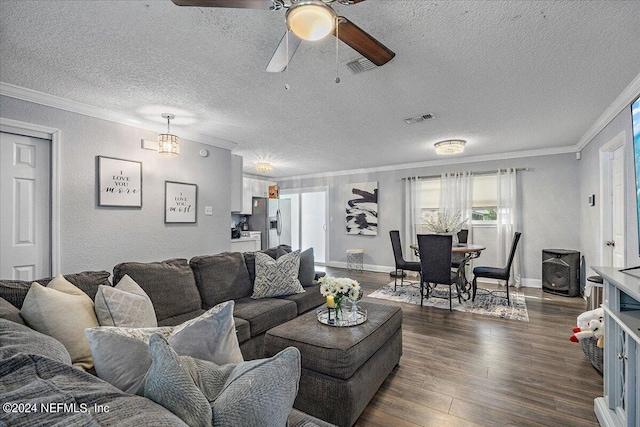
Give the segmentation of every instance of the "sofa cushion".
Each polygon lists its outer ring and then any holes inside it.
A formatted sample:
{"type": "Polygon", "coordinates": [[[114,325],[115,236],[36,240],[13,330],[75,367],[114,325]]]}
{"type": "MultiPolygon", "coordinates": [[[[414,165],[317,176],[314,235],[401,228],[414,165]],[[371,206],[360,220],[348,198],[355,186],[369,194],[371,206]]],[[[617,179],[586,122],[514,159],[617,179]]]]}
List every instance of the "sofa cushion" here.
{"type": "Polygon", "coordinates": [[[184,322],[195,318],[205,313],[207,311],[204,309],[199,309],[194,311],[170,317],[158,322],[158,326],[176,326],[184,322]]]}
{"type": "Polygon", "coordinates": [[[209,256],[198,256],[191,259],[189,263],[194,273],[197,286],[201,296],[204,307],[209,308],[221,302],[242,298],[250,295],[252,290],[252,286],[243,255],[239,252],[226,252],[220,254],[209,256]]]}
{"type": "Polygon", "coordinates": [[[20,315],[20,310],[15,306],[10,303],[3,298],[0,297],[0,318],[9,320],[19,324],[24,325],[24,321],[20,315]]]}
{"type": "Polygon", "coordinates": [[[28,411],[9,413],[0,412],[0,424],[12,426],[107,426],[130,427],[152,426],[159,427],[187,427],[180,419],[159,405],[148,399],[124,393],[94,376],[52,359],[39,355],[19,354],[0,362],[0,394],[3,402],[27,402],[39,409],[35,412],[28,411]],[[39,410],[43,407],[53,405],[54,409],[63,402],[70,410],[65,410],[61,407],[52,411],[39,410]],[[95,406],[108,410],[94,410],[95,406]],[[81,411],[82,406],[92,410],[81,411]]]}
{"type": "Polygon", "coordinates": [[[167,408],[191,426],[285,426],[297,394],[300,374],[300,352],[294,347],[285,349],[271,358],[255,360],[234,365],[221,366],[189,357],[178,356],[163,336],[156,334],[150,338],[150,351],[154,362],[149,372],[145,392],[145,396],[167,408]]]}
{"type": "Polygon", "coordinates": [[[157,327],[157,321],[152,303],[148,296],[141,287],[134,282],[127,274],[114,287],[108,286],[100,286],[95,299],[95,310],[100,326],[153,327],[157,327]]]}
{"type": "Polygon", "coordinates": [[[93,365],[88,342],[84,334],[84,329],[99,326],[94,310],[94,303],[84,292],[67,281],[62,275],[58,275],[45,287],[37,283],[33,283],[28,292],[21,309],[21,315],[28,326],[60,341],[68,351],[75,366],[81,369],[90,369],[93,365]]]}
{"type": "MultiPolygon", "coordinates": [[[[106,271],[86,271],[81,273],[64,275],[64,278],[72,284],[80,289],[84,292],[93,300],[97,292],[99,285],[111,286],[109,280],[110,273],[106,271]]],[[[5,299],[13,305],[20,309],[31,285],[34,281],[8,280],[0,280],[0,297],[5,299]]],[[[53,278],[43,278],[35,281],[43,286],[47,286],[53,278]]]]}
{"type": "Polygon", "coordinates": [[[297,306],[297,313],[302,314],[319,306],[326,303],[326,298],[321,295],[320,290],[320,286],[317,282],[314,286],[305,288],[306,292],[285,296],[277,297],[279,298],[295,302],[297,306]]]}
{"type": "Polygon", "coordinates": [[[126,392],[142,395],[144,388],[144,378],[151,364],[148,346],[149,338],[153,333],[159,333],[166,337],[172,344],[178,353],[221,364],[236,363],[243,361],[236,335],[233,314],[233,300],[215,306],[199,317],[188,321],[176,327],[137,328],[100,327],[86,330],[98,377],[126,392]]]}
{"type": "Polygon", "coordinates": [[[114,267],[114,283],[119,282],[125,274],[129,275],[147,294],[152,301],[158,322],[171,317],[201,309],[202,302],[196,284],[193,272],[186,259],[172,259],[159,262],[144,263],[136,262],[121,263],[114,267]]]}
{"type": "Polygon", "coordinates": [[[282,299],[272,298],[253,300],[249,296],[235,301],[234,315],[249,322],[251,337],[257,336],[271,328],[294,318],[297,316],[297,305],[293,302],[282,299]]]}
{"type": "Polygon", "coordinates": [[[71,358],[68,352],[62,343],[51,337],[38,332],[26,326],[4,319],[0,319],[0,359],[7,359],[19,353],[28,354],[36,354],[41,355],[71,366],[71,358]]]}
{"type": "Polygon", "coordinates": [[[251,338],[250,327],[249,322],[243,319],[234,316],[234,322],[235,324],[238,341],[241,344],[246,341],[247,341],[251,338]]]}
{"type": "Polygon", "coordinates": [[[315,285],[315,267],[314,252],[313,248],[309,248],[300,253],[300,264],[298,278],[302,286],[306,288],[315,285]]]}
{"type": "Polygon", "coordinates": [[[288,295],[305,292],[298,279],[298,275],[300,263],[300,251],[295,251],[275,260],[264,254],[260,253],[256,253],[256,277],[251,298],[256,299],[288,295]]]}

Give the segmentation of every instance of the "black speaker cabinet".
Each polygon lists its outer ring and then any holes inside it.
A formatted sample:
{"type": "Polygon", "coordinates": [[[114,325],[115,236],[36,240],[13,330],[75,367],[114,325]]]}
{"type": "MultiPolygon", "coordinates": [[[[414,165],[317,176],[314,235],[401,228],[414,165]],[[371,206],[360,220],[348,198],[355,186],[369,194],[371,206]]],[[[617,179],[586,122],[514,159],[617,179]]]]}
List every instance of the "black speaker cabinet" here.
{"type": "Polygon", "coordinates": [[[546,249],[542,251],[542,285],[543,291],[555,294],[572,297],[580,295],[580,252],[571,250],[559,249],[546,249]]]}

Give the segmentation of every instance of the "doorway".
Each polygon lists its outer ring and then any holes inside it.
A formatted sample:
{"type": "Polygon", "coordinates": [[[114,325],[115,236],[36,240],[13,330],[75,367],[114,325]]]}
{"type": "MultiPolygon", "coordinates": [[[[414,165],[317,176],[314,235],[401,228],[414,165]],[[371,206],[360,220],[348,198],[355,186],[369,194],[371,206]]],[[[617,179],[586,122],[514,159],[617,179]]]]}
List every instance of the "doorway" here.
{"type": "Polygon", "coordinates": [[[625,215],[624,161],[625,145],[625,133],[621,132],[600,149],[600,158],[601,204],[600,228],[601,232],[601,265],[621,268],[625,266],[626,258],[626,244],[625,240],[626,232],[625,215]]]}
{"type": "Polygon", "coordinates": [[[281,191],[280,198],[291,200],[292,222],[292,250],[300,249],[303,250],[313,246],[315,263],[321,265],[325,265],[327,260],[328,245],[327,240],[328,227],[326,221],[328,204],[327,200],[328,192],[328,187],[317,187],[319,188],[297,189],[286,189],[281,191]]]}

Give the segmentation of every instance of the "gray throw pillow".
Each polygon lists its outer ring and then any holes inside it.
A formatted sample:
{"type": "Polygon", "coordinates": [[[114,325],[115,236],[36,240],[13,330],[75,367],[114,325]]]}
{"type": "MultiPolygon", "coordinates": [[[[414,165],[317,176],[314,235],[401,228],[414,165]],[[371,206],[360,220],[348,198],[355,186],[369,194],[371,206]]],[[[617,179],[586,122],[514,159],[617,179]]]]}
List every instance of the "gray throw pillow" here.
{"type": "Polygon", "coordinates": [[[125,392],[142,395],[144,391],[145,376],[151,364],[148,345],[150,336],[155,333],[159,333],[166,337],[178,353],[221,364],[236,363],[243,361],[237,338],[233,316],[234,301],[229,301],[217,305],[200,316],[175,327],[142,328],[108,327],[92,328],[85,330],[93,358],[97,376],[125,392]]]}
{"type": "Polygon", "coordinates": [[[256,299],[288,295],[305,292],[298,278],[300,262],[300,251],[295,251],[280,257],[276,260],[265,254],[258,252],[255,254],[256,266],[256,274],[253,293],[251,298],[256,299]]]}
{"type": "Polygon", "coordinates": [[[24,325],[24,321],[20,315],[20,310],[16,307],[4,299],[0,297],[0,318],[9,320],[19,324],[24,325]]]}
{"type": "Polygon", "coordinates": [[[163,336],[155,333],[150,339],[150,351],[153,362],[148,374],[145,390],[145,396],[168,409],[191,426],[286,426],[297,393],[300,374],[300,354],[298,349],[290,346],[269,359],[261,359],[238,364],[221,366],[189,357],[178,356],[163,336]]]}
{"type": "Polygon", "coordinates": [[[306,250],[301,252],[300,257],[300,264],[298,278],[302,286],[305,287],[313,286],[315,277],[315,267],[314,252],[313,248],[309,248],[306,250]]]}
{"type": "Polygon", "coordinates": [[[60,362],[67,365],[71,365],[71,358],[68,352],[62,343],[53,338],[38,332],[26,326],[4,319],[0,319],[0,359],[6,359],[20,353],[34,355],[41,355],[60,362]]]}
{"type": "Polygon", "coordinates": [[[100,285],[95,298],[95,312],[100,326],[111,326],[144,328],[157,327],[157,321],[152,302],[146,293],[135,281],[125,274],[115,287],[100,285]]]}

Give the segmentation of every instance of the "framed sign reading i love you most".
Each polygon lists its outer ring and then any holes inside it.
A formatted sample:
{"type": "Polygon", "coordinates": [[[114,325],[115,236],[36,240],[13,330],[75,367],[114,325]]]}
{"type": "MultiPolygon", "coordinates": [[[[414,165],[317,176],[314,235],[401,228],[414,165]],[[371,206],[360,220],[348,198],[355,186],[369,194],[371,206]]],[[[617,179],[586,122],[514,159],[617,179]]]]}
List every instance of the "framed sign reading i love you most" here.
{"type": "Polygon", "coordinates": [[[101,156],[98,156],[98,206],[126,207],[142,207],[142,163],[140,162],[101,156]]]}
{"type": "Polygon", "coordinates": [[[197,185],[193,184],[169,181],[165,181],[165,223],[197,223],[197,185]]]}

